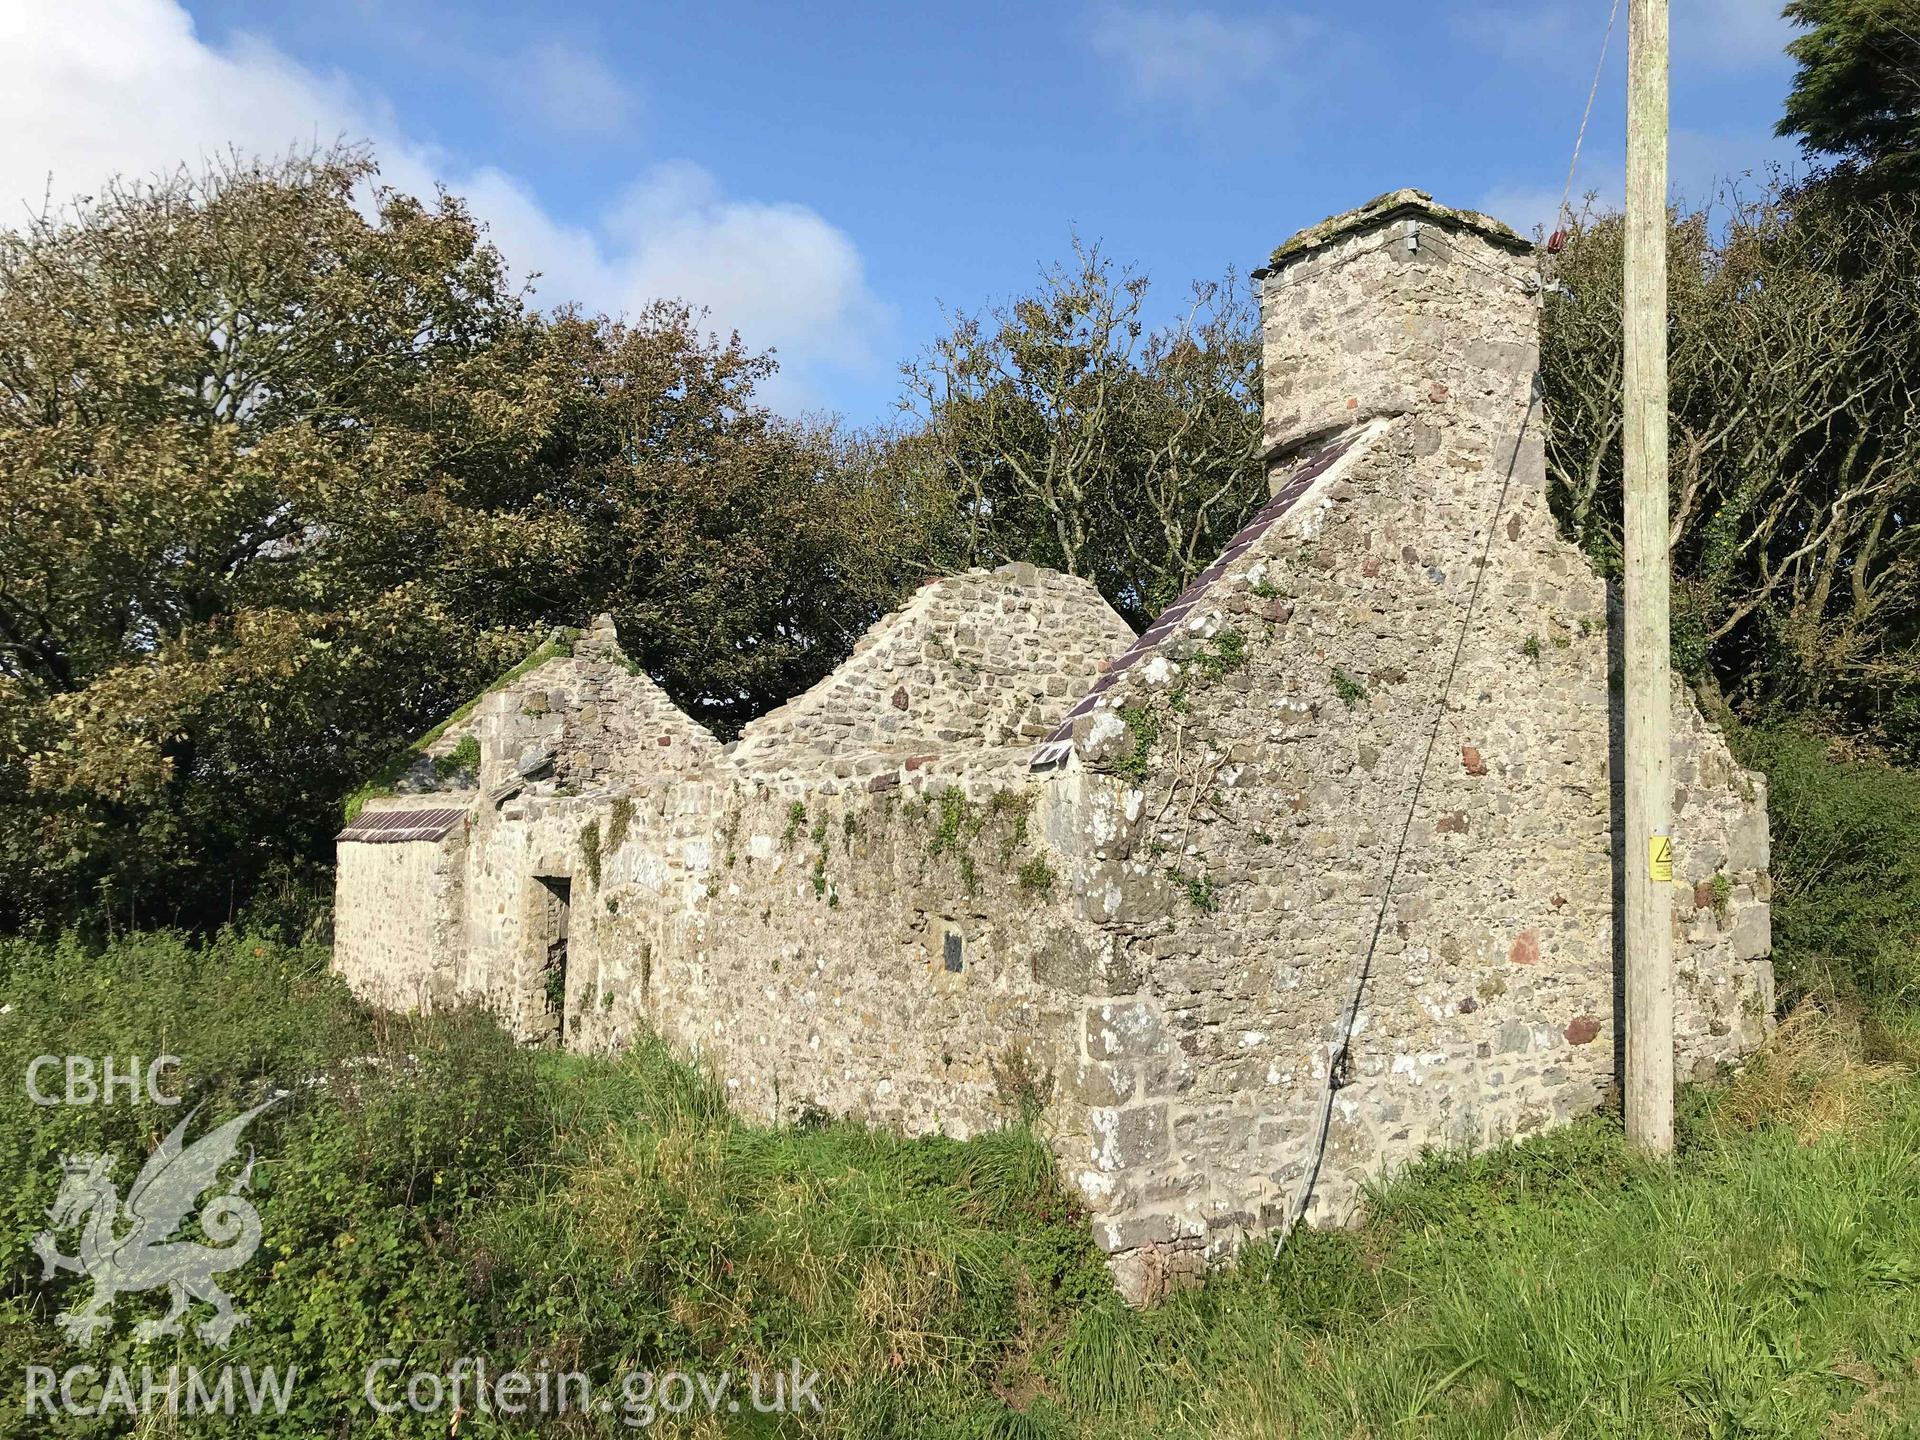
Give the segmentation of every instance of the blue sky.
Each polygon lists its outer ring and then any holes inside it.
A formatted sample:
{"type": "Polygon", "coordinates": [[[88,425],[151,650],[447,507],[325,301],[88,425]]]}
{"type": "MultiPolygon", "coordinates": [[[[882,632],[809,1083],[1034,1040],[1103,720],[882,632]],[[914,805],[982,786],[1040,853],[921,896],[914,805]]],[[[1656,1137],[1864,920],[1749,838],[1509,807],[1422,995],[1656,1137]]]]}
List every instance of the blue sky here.
{"type": "MultiPolygon", "coordinates": [[[[1146,271],[1169,306],[1193,279],[1251,267],[1292,230],[1401,184],[1528,226],[1553,213],[1607,20],[1608,0],[1434,6],[1378,0],[1373,4],[785,4],[447,3],[431,0],[266,5],[246,0],[14,0],[0,17],[0,122],[14,142],[0,165],[0,200],[87,192],[113,171],[144,173],[233,144],[260,152],[340,136],[373,140],[392,180],[413,190],[441,181],[468,197],[516,266],[543,271],[539,299],[628,312],[655,294],[678,294],[784,359],[770,399],[785,410],[831,410],[864,425],[890,416],[898,364],[941,330],[941,304],[971,309],[1021,288],[1079,232],[1146,271]]],[[[1795,155],[1770,134],[1791,74],[1775,0],[1682,0],[1674,9],[1673,173],[1677,190],[1697,198],[1728,176],[1795,155]]],[[[1626,14],[1624,0],[1575,187],[1620,188],[1626,14]]]]}

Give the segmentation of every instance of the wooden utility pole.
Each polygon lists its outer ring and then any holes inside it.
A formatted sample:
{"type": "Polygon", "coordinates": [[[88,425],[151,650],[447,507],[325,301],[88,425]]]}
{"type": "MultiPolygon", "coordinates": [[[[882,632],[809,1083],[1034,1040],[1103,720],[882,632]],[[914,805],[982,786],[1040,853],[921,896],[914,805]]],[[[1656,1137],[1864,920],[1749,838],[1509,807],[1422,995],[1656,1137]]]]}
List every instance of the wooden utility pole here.
{"type": "Polygon", "coordinates": [[[1626,1006],[1625,1121],[1629,1139],[1655,1154],[1669,1154],[1673,1146],[1672,845],[1669,758],[1670,711],[1667,293],[1668,0],[1630,0],[1624,299],[1625,1002],[1626,1006]]]}

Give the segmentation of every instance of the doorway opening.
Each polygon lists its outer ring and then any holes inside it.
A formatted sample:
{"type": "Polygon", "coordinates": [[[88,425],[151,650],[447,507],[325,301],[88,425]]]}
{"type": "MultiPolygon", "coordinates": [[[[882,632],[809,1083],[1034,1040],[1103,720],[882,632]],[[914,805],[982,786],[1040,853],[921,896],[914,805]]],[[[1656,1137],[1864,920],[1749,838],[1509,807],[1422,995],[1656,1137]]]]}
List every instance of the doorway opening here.
{"type": "Polygon", "coordinates": [[[535,897],[539,909],[537,934],[540,938],[542,1020],[538,1027],[541,1039],[551,1039],[556,1045],[563,1041],[569,987],[568,957],[571,879],[564,877],[537,877],[539,888],[535,897]]]}

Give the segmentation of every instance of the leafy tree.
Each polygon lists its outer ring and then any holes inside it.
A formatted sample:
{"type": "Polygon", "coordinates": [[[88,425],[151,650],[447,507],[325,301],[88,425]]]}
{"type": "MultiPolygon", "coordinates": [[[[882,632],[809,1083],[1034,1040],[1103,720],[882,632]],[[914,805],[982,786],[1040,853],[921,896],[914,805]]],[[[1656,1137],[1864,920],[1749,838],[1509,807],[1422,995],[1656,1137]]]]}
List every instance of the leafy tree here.
{"type": "MultiPolygon", "coordinates": [[[[629,324],[564,315],[551,327],[550,346],[566,380],[567,399],[552,428],[547,497],[574,518],[584,561],[566,583],[580,598],[576,610],[611,609],[630,651],[688,712],[724,735],[821,678],[921,572],[923,509],[892,489],[894,477],[874,465],[870,443],[777,419],[753,400],[753,386],[774,369],[771,358],[699,331],[699,317],[685,304],[660,300],[629,324]]],[[[513,581],[503,575],[485,578],[488,591],[513,581]]]]}
{"type": "Polygon", "coordinates": [[[965,565],[1027,559],[1093,579],[1119,611],[1137,625],[1151,618],[1217,553],[1266,490],[1255,451],[1259,433],[1259,341],[1255,306],[1235,278],[1196,286],[1187,310],[1151,333],[1141,318],[1148,281],[1076,240],[1073,262],[1045,269],[1036,293],[978,315],[958,314],[950,332],[904,369],[909,403],[923,427],[900,444],[897,463],[947,487],[954,517],[939,537],[965,565]]]}
{"type": "Polygon", "coordinates": [[[430,206],[382,187],[365,152],[337,151],[125,185],[0,237],[0,926],[59,921],[82,912],[196,924],[222,920],[263,876],[313,884],[328,857],[338,799],[403,745],[516,660],[544,627],[614,609],[630,648],[692,713],[725,730],[822,674],[909,578],[898,548],[914,535],[883,475],[850,440],[778,423],[751,399],[772,361],[702,331],[686,306],[656,304],[630,324],[532,314],[461,202],[443,194],[430,206]]]}
{"type": "Polygon", "coordinates": [[[1807,154],[1837,160],[1840,179],[1869,190],[1920,190],[1920,14],[1910,0],[1792,0],[1783,14],[1807,30],[1787,46],[1799,66],[1777,134],[1798,137],[1807,154]]]}
{"type": "MultiPolygon", "coordinates": [[[[1897,744],[1912,744],[1920,712],[1920,382],[1910,358],[1920,346],[1920,281],[1912,262],[1920,241],[1920,204],[1908,196],[1838,204],[1829,193],[1774,189],[1758,200],[1736,203],[1725,213],[1676,213],[1669,232],[1670,470],[1676,661],[1697,678],[1713,677],[1748,711],[1811,709],[1897,744]]],[[[1542,366],[1550,417],[1549,480],[1557,510],[1574,535],[1608,567],[1619,555],[1622,222],[1613,214],[1578,227],[1557,266],[1544,320],[1542,366]]]]}
{"type": "MultiPolygon", "coordinates": [[[[274,860],[320,853],[329,797],[391,744],[393,725],[450,702],[513,653],[515,637],[458,609],[436,575],[475,568],[446,516],[506,475],[525,475],[556,400],[538,362],[541,336],[464,207],[444,195],[431,207],[380,187],[364,153],[337,151],[122,185],[0,238],[0,874],[9,920],[57,917],[98,902],[138,917],[210,916],[274,860]]],[[[514,544],[523,562],[566,540],[524,490],[514,544]]]]}

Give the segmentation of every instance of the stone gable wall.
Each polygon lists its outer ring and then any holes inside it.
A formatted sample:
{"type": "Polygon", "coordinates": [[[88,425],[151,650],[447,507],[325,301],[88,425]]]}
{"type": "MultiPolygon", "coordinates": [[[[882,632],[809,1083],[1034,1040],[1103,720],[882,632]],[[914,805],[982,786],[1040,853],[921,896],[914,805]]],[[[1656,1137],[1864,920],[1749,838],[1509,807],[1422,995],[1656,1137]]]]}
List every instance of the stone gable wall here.
{"type": "Polygon", "coordinates": [[[965,747],[1001,748],[1041,738],[1092,685],[1103,663],[1131,643],[1133,634],[1090,582],[1028,565],[1012,565],[996,571],[975,570],[925,584],[903,608],[882,619],[857,643],[850,659],[812,689],[745,726],[733,758],[753,774],[851,777],[892,769],[900,755],[965,747]]]}
{"type": "MultiPolygon", "coordinates": [[[[1502,523],[1457,674],[1446,680],[1479,553],[1471,532],[1433,524],[1438,505],[1486,493],[1441,453],[1414,461],[1412,424],[1404,420],[1331,485],[1324,513],[1279,526],[1198,607],[1193,649],[1230,627],[1245,639],[1245,663],[1214,681],[1187,662],[1129,675],[1114,703],[1162,718],[1148,773],[1139,785],[1089,776],[1112,794],[1088,806],[1076,880],[1112,944],[1114,991],[1089,1000],[1080,1035],[1083,1064],[1117,1099],[1092,1111],[1077,1179],[1131,1291],[1151,1296],[1250,1234],[1283,1223],[1312,1157],[1333,1039],[1371,946],[1371,963],[1309,1218],[1336,1222],[1351,1213],[1364,1181],[1431,1148],[1475,1148],[1592,1111],[1614,1084],[1616,1027],[1607,594],[1556,536],[1536,492],[1502,523]]],[[[1706,1074],[1758,1044],[1772,1007],[1766,945],[1764,781],[1739,770],[1684,691],[1675,691],[1677,1017],[1682,1073],[1706,1074]]],[[[1112,740],[1124,759],[1139,722],[1112,740]]]]}
{"type": "MultiPolygon", "coordinates": [[[[1607,589],[1557,532],[1546,506],[1529,296],[1505,246],[1429,270],[1374,234],[1332,244],[1308,301],[1289,277],[1268,277],[1269,342],[1290,351],[1296,327],[1340,321],[1342,355],[1311,380],[1319,397],[1297,411],[1284,393],[1269,411],[1279,443],[1324,433],[1326,415],[1375,416],[1379,429],[1224,574],[1191,614],[1186,661],[1131,669],[1081,739],[1093,768],[1137,764],[1144,714],[1158,725],[1143,776],[1085,782],[1110,788],[1077,852],[1077,886],[1104,904],[1116,988],[1088,1002],[1080,1037],[1082,1061],[1125,1099],[1092,1110],[1078,1179],[1124,1288],[1143,1299],[1181,1282],[1248,1235],[1284,1224],[1316,1156],[1331,1050],[1365,964],[1366,978],[1307,1218],[1335,1222],[1353,1213],[1364,1182],[1431,1149],[1475,1148],[1593,1111],[1614,1084],[1617,1031],[1614,875],[1618,714],[1607,589]],[[1210,679],[1206,654],[1241,653],[1239,666],[1210,679]]],[[[1681,1073],[1706,1073],[1759,1044],[1770,1016],[1764,780],[1739,770],[1684,690],[1675,689],[1677,1017],[1681,1073]]]]}
{"type": "Polygon", "coordinates": [[[643,780],[661,772],[680,773],[713,765],[722,751],[714,737],[679,710],[651,679],[631,666],[619,649],[610,618],[603,616],[574,642],[571,655],[555,657],[484,697],[471,720],[482,749],[481,788],[494,791],[546,756],[549,770],[531,769],[560,787],[577,791],[643,780]]]}

